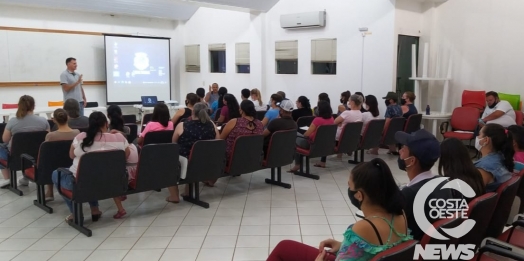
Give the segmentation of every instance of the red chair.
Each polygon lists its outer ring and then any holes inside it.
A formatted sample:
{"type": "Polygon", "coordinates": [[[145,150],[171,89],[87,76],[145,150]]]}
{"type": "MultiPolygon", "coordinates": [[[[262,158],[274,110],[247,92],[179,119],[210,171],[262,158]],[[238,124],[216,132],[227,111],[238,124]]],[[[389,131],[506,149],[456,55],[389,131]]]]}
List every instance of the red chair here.
{"type": "Polygon", "coordinates": [[[478,124],[478,120],[480,116],[480,112],[478,109],[471,107],[456,107],[453,111],[450,122],[443,122],[440,126],[440,131],[445,139],[450,138],[456,138],[460,140],[467,140],[471,142],[475,137],[474,133],[477,128],[478,124]],[[451,124],[451,131],[447,130],[451,124]]]}
{"type": "Polygon", "coordinates": [[[413,258],[415,251],[415,245],[416,247],[418,241],[414,240],[410,240],[410,241],[405,242],[391,248],[387,250],[381,252],[374,257],[371,261],[387,261],[392,260],[390,261],[403,260],[413,260],[413,258]]]}
{"type": "Polygon", "coordinates": [[[2,109],[16,109],[18,108],[18,104],[2,104],[2,109]]]}
{"type": "Polygon", "coordinates": [[[478,109],[480,111],[484,111],[486,104],[486,98],[485,96],[486,92],[484,91],[480,91],[464,90],[462,94],[462,107],[470,107],[478,109]]]}
{"type": "Polygon", "coordinates": [[[524,121],[524,113],[521,111],[517,111],[515,110],[516,119],[516,123],[518,126],[522,126],[524,121]]]}
{"type": "MultiPolygon", "coordinates": [[[[464,221],[460,218],[452,218],[450,219],[442,219],[437,221],[432,224],[436,231],[443,235],[447,233],[443,232],[443,228],[452,228],[457,227],[464,221]]],[[[455,245],[458,244],[459,239],[451,237],[450,239],[446,240],[444,240],[436,239],[427,234],[431,233],[429,232],[425,232],[419,244],[423,246],[424,247],[428,244],[443,244],[447,246],[451,245],[455,245]]]]}
{"type": "Polygon", "coordinates": [[[513,202],[516,196],[520,183],[520,176],[514,176],[509,180],[500,185],[497,191],[498,198],[496,208],[495,206],[494,214],[488,226],[486,235],[489,237],[498,237],[502,233],[510,215],[511,210],[513,202]]]}
{"type": "Polygon", "coordinates": [[[490,222],[492,218],[494,210],[497,204],[498,197],[496,193],[491,192],[477,197],[468,204],[468,214],[467,212],[468,219],[474,220],[476,222],[473,228],[465,235],[459,239],[459,244],[473,244],[478,247],[485,236],[490,222]]]}

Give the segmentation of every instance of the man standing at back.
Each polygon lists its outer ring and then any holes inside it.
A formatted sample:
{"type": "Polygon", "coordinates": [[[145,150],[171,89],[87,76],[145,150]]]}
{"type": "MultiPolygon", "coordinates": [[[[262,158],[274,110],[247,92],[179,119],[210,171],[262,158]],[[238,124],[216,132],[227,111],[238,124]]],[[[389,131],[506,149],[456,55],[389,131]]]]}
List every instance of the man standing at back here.
{"type": "Polygon", "coordinates": [[[73,99],[78,101],[80,109],[80,116],[84,116],[84,109],[87,103],[84,91],[82,86],[83,82],[83,75],[75,72],[77,68],[77,63],[75,58],[70,57],[66,59],[67,69],[61,73],[60,78],[60,82],[62,87],[63,95],[63,99],[64,103],[67,99],[73,99]]]}
{"type": "Polygon", "coordinates": [[[213,104],[213,102],[218,100],[219,99],[219,95],[218,92],[219,86],[217,83],[213,83],[210,87],[209,85],[209,91],[206,95],[204,99],[209,105],[213,104]]]}
{"type": "Polygon", "coordinates": [[[447,182],[441,182],[427,198],[423,209],[414,210],[414,205],[415,197],[421,188],[429,181],[440,176],[432,173],[431,169],[440,156],[440,145],[438,140],[430,133],[423,129],[410,134],[398,131],[395,135],[395,140],[403,146],[399,152],[398,164],[400,169],[406,171],[410,181],[401,191],[404,196],[405,202],[405,210],[408,226],[414,239],[420,241],[424,234],[425,228],[420,228],[415,220],[414,211],[424,211],[426,217],[431,224],[438,220],[430,217],[429,213],[431,209],[428,203],[431,199],[442,199],[446,200],[453,197],[451,193],[450,189],[441,189],[447,182]]]}

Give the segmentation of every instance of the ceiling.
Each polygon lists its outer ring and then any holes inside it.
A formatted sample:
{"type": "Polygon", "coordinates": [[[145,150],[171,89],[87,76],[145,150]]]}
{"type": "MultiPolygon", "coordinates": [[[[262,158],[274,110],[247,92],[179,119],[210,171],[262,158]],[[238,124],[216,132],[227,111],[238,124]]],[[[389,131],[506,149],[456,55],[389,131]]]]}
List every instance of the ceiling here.
{"type": "Polygon", "coordinates": [[[272,8],[279,0],[0,0],[0,4],[5,4],[21,6],[26,6],[59,9],[82,11],[110,14],[116,14],[159,18],[177,20],[188,20],[197,11],[199,7],[207,7],[243,11],[250,11],[252,10],[265,12],[272,8]]]}

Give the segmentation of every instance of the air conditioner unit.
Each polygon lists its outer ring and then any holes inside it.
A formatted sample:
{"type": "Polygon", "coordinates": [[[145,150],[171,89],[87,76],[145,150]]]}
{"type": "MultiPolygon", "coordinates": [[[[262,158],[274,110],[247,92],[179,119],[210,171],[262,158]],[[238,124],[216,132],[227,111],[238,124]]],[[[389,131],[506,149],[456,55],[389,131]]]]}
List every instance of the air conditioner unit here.
{"type": "Polygon", "coordinates": [[[324,27],[326,23],[326,11],[319,11],[317,12],[312,12],[292,14],[282,15],[280,19],[281,27],[285,29],[296,29],[305,28],[320,27],[324,27]]]}

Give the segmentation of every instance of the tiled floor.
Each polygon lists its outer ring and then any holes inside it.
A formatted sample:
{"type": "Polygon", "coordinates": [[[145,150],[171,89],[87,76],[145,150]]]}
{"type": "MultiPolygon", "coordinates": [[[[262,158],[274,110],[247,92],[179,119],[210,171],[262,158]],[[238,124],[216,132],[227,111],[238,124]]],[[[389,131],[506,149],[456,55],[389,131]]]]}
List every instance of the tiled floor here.
{"type": "MultiPolygon", "coordinates": [[[[347,182],[349,171],[353,166],[348,164],[346,156],[342,162],[330,157],[327,169],[312,168],[313,173],[320,174],[320,180],[316,181],[284,173],[283,180],[292,184],[291,190],[265,184],[264,179],[270,175],[268,169],[240,177],[220,179],[214,188],[204,188],[200,198],[210,203],[210,208],[206,209],[184,202],[175,205],[166,203],[167,190],[132,195],[124,203],[128,216],[121,220],[113,220],[116,209],[112,200],[100,201],[104,215],[99,222],[91,224],[86,203],[85,210],[87,223],[94,235],[89,238],[81,234],[63,222],[68,211],[62,199],[56,194],[56,201],[49,203],[56,213],[48,214],[32,204],[36,196],[35,185],[23,188],[25,196],[20,197],[6,190],[0,190],[0,260],[28,260],[35,261],[46,260],[59,261],[94,260],[98,261],[121,260],[129,261],[134,260],[167,260],[171,261],[200,260],[265,260],[276,244],[283,239],[291,239],[315,246],[322,240],[332,237],[340,239],[347,226],[355,222],[354,214],[356,210],[347,199],[347,182]]],[[[389,164],[398,183],[408,183],[407,175],[397,169],[396,156],[381,155],[389,164]]]]}

